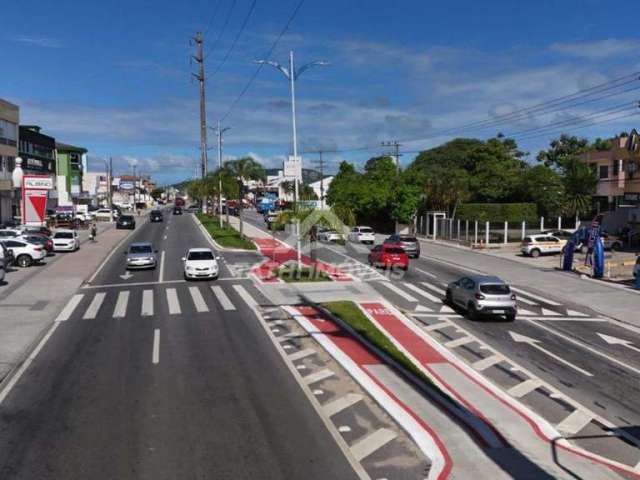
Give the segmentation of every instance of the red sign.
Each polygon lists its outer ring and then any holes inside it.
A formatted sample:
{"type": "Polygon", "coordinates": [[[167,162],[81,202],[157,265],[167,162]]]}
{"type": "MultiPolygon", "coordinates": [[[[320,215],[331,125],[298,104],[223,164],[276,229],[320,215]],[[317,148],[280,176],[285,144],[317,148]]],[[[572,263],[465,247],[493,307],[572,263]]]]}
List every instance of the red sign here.
{"type": "Polygon", "coordinates": [[[48,196],[48,192],[53,186],[53,182],[49,176],[26,175],[23,177],[22,194],[22,223],[28,225],[36,224],[41,225],[44,221],[46,213],[46,205],[48,196]]]}

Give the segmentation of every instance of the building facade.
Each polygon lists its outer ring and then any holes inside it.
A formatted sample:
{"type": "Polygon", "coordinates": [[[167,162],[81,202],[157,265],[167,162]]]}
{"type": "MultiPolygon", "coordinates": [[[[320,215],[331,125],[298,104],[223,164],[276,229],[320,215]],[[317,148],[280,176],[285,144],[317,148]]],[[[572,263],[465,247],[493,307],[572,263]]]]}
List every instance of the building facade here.
{"type": "Polygon", "coordinates": [[[58,204],[61,206],[67,206],[78,202],[82,195],[82,179],[83,173],[86,169],[87,156],[87,150],[84,148],[58,142],[56,142],[56,172],[57,180],[56,185],[58,193],[58,204]]]}
{"type": "MultiPolygon", "coordinates": [[[[39,126],[25,126],[21,125],[19,128],[19,136],[18,149],[19,155],[23,160],[21,165],[25,175],[36,175],[47,176],[51,178],[55,186],[56,182],[56,143],[53,137],[43,134],[39,126]]],[[[54,189],[48,192],[47,208],[52,208],[57,206],[57,190],[54,189]]]]}
{"type": "Polygon", "coordinates": [[[11,179],[16,157],[18,156],[19,127],[19,107],[7,101],[0,99],[0,223],[10,221],[18,212],[18,205],[19,199],[11,179]]]}

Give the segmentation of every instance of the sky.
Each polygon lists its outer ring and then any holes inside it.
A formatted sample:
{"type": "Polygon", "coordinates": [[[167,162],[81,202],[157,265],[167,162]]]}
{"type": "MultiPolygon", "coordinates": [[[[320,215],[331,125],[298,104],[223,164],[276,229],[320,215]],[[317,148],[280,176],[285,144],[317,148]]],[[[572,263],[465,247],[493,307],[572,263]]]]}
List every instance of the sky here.
{"type": "MultiPolygon", "coordinates": [[[[488,138],[499,132],[513,135],[533,163],[536,153],[562,131],[592,138],[609,136],[640,126],[638,116],[614,119],[633,112],[633,102],[640,100],[640,80],[627,83],[601,100],[537,115],[533,113],[486,129],[462,127],[598,85],[640,71],[640,35],[629,25],[640,15],[640,2],[628,0],[613,8],[608,0],[454,1],[306,0],[284,34],[280,35],[300,0],[104,0],[97,3],[77,0],[35,0],[3,4],[3,17],[16,20],[4,23],[0,36],[0,97],[20,105],[22,124],[36,124],[58,140],[88,148],[91,170],[104,170],[104,160],[113,157],[115,174],[131,172],[132,166],[166,184],[194,177],[200,157],[198,86],[192,74],[197,71],[190,39],[198,30],[205,33],[207,120],[212,127],[223,117],[225,158],[251,155],[269,167],[281,166],[283,157],[291,153],[290,91],[285,76],[270,66],[260,69],[244,96],[238,97],[257,70],[254,60],[268,58],[285,64],[292,49],[298,66],[321,59],[331,64],[307,69],[296,84],[299,147],[306,167],[317,166],[316,148],[339,152],[325,154],[327,172],[334,171],[343,159],[361,165],[369,158],[386,152],[380,142],[400,140],[404,153],[402,163],[407,165],[419,150],[433,147],[457,136],[488,138]],[[584,118],[586,128],[577,128],[569,122],[584,118]],[[620,113],[607,115],[607,108],[621,106],[620,113]],[[548,130],[531,130],[551,124],[548,130]]],[[[210,167],[217,164],[214,132],[210,132],[210,167]]]]}

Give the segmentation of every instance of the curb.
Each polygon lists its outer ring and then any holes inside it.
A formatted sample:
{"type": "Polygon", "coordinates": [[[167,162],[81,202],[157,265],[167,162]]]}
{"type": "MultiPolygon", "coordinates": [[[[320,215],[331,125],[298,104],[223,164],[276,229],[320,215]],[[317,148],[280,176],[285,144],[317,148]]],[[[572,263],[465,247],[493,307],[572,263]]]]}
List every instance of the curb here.
{"type": "Polygon", "coordinates": [[[192,217],[197,226],[201,229],[202,232],[215,249],[220,251],[233,252],[252,253],[260,251],[257,246],[253,240],[249,240],[256,246],[256,250],[250,250],[224,247],[219,244],[215,241],[213,237],[206,229],[200,220],[195,214],[191,214],[192,217]]]}

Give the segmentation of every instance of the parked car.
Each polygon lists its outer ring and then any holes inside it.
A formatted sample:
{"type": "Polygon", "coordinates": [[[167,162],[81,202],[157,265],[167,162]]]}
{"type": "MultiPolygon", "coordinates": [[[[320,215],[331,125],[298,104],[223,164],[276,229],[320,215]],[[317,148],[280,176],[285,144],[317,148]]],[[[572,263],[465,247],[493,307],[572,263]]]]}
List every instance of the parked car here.
{"type": "Polygon", "coordinates": [[[19,239],[25,240],[31,243],[42,245],[46,250],[48,254],[54,251],[54,245],[52,239],[42,234],[34,233],[27,233],[20,236],[19,239]]]}
{"type": "Polygon", "coordinates": [[[375,235],[373,229],[367,226],[355,226],[348,235],[348,241],[354,242],[373,245],[375,242],[375,235]]]}
{"type": "Polygon", "coordinates": [[[43,235],[47,237],[52,237],[52,231],[48,227],[44,226],[37,226],[23,225],[16,228],[20,230],[23,235],[28,234],[39,234],[43,235]]]}
{"type": "Polygon", "coordinates": [[[143,269],[148,268],[155,269],[157,265],[157,259],[156,255],[157,251],[150,242],[138,242],[130,244],[129,249],[123,253],[126,257],[126,269],[143,269]]]}
{"type": "Polygon", "coordinates": [[[1,239],[14,238],[19,237],[21,233],[19,229],[13,228],[10,229],[6,228],[4,229],[0,229],[0,241],[1,239]]]}
{"type": "Polygon", "coordinates": [[[77,251],[80,247],[80,240],[78,234],[75,230],[67,229],[60,229],[55,231],[52,238],[53,242],[54,251],[77,251]]]}
{"type": "Polygon", "coordinates": [[[183,213],[182,207],[175,206],[173,210],[173,215],[182,215],[183,213]]]}
{"type": "Polygon", "coordinates": [[[158,210],[152,210],[150,214],[150,222],[163,222],[163,215],[162,211],[158,210]]]}
{"type": "Polygon", "coordinates": [[[451,305],[460,307],[466,310],[471,320],[479,319],[483,315],[498,315],[505,316],[507,320],[512,321],[516,319],[517,311],[517,305],[516,296],[505,282],[498,277],[478,275],[462,278],[449,284],[446,291],[446,300],[451,305]]]}
{"type": "Polygon", "coordinates": [[[6,267],[3,259],[0,259],[0,284],[4,282],[5,274],[6,267]]]}
{"type": "Polygon", "coordinates": [[[200,278],[207,278],[214,279],[218,278],[219,272],[219,268],[218,261],[220,257],[215,255],[210,249],[202,248],[193,248],[188,250],[186,256],[182,258],[184,265],[184,277],[186,280],[200,278]]]}
{"type": "Polygon", "coordinates": [[[407,254],[401,246],[397,244],[384,244],[375,246],[370,252],[368,256],[369,265],[382,267],[386,269],[399,267],[406,271],[409,266],[409,259],[407,254]]]}
{"type": "Polygon", "coordinates": [[[329,229],[325,230],[321,230],[317,235],[317,239],[320,241],[329,242],[338,242],[344,240],[344,235],[334,230],[329,229]]]}
{"type": "Polygon", "coordinates": [[[536,258],[542,254],[546,254],[561,253],[567,242],[566,240],[562,240],[554,236],[542,234],[537,235],[531,235],[524,238],[521,244],[521,252],[525,255],[536,258]]]}
{"type": "Polygon", "coordinates": [[[132,215],[123,215],[119,216],[116,222],[116,229],[135,229],[136,224],[135,219],[132,215]]]}
{"type": "Polygon", "coordinates": [[[400,234],[395,234],[388,237],[384,242],[386,244],[397,244],[401,246],[405,251],[410,258],[418,258],[420,255],[420,244],[416,237],[412,235],[400,234]]]}
{"type": "Polygon", "coordinates": [[[617,251],[623,249],[623,244],[622,240],[618,237],[607,233],[602,233],[603,243],[605,250],[617,251]]]}
{"type": "Polygon", "coordinates": [[[10,238],[6,239],[0,240],[5,246],[7,249],[11,250],[13,255],[15,264],[21,267],[28,267],[43,260],[46,256],[46,250],[41,245],[37,245],[18,238],[10,238]]]}
{"type": "Polygon", "coordinates": [[[118,217],[117,212],[116,210],[111,210],[108,208],[102,208],[96,211],[95,212],[95,219],[98,220],[107,221],[111,221],[112,218],[116,218],[118,217]]]}

